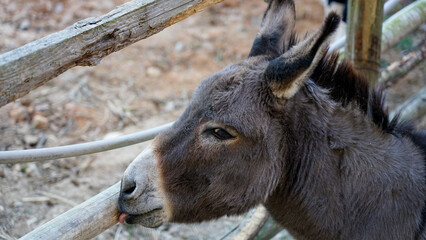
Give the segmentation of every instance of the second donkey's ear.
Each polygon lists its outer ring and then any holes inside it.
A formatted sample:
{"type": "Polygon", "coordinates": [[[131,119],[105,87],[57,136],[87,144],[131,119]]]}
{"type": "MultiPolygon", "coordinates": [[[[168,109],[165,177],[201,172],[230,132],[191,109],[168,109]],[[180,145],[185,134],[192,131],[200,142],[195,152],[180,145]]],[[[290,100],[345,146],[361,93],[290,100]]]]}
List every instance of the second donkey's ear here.
{"type": "Polygon", "coordinates": [[[255,39],[249,55],[248,57],[263,55],[266,55],[272,58],[278,57],[280,55],[292,45],[295,41],[294,25],[295,23],[295,6],[293,0],[269,0],[269,6],[264,14],[260,29],[255,39]]]}
{"type": "Polygon", "coordinates": [[[327,17],[321,28],[280,56],[271,61],[270,61],[263,74],[264,80],[270,88],[274,96],[279,99],[288,99],[295,95],[298,90],[303,86],[305,82],[310,76],[321,58],[326,54],[331,36],[337,28],[340,22],[340,17],[336,13],[332,12],[327,17]]]}

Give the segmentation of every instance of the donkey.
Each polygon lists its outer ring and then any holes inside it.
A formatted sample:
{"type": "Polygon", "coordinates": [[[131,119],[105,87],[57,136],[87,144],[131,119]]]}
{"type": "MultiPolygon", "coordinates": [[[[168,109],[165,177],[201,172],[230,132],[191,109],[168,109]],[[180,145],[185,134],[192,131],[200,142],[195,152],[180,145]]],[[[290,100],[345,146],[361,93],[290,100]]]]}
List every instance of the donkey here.
{"type": "Polygon", "coordinates": [[[292,0],[271,0],[263,18],[260,29],[247,59],[227,67],[204,80],[195,92],[189,105],[173,126],[156,137],[152,146],[139,155],[124,173],[118,205],[120,213],[119,221],[131,224],[141,224],[147,227],[157,227],[166,221],[187,223],[205,221],[227,215],[241,214],[262,203],[274,219],[298,239],[382,239],[425,239],[426,195],[426,132],[417,131],[409,124],[395,118],[390,120],[383,105],[384,99],[381,89],[369,90],[368,81],[357,73],[348,61],[338,62],[338,53],[328,53],[330,38],[340,22],[340,17],[333,12],[328,15],[320,29],[298,42],[294,31],[295,7],[292,0]]]}

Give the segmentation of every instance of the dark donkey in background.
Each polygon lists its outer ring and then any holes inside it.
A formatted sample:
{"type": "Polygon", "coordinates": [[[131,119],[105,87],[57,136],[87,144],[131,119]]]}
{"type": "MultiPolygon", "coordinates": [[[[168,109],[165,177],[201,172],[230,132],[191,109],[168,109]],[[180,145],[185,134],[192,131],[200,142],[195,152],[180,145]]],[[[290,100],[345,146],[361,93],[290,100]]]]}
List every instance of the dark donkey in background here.
{"type": "Polygon", "coordinates": [[[397,118],[390,120],[383,106],[382,91],[369,91],[367,80],[358,75],[348,61],[338,62],[338,54],[327,53],[330,37],[339,24],[340,18],[332,12],[319,30],[297,43],[294,31],[295,13],[294,3],[289,0],[274,0],[270,3],[248,58],[239,63],[231,65],[207,78],[196,91],[189,106],[170,129],[160,134],[154,141],[153,146],[138,156],[125,172],[118,205],[121,213],[119,220],[130,224],[138,223],[148,227],[158,227],[163,221],[184,222],[197,222],[218,218],[224,215],[241,214],[262,203],[276,221],[286,228],[298,239],[399,239],[425,239],[425,208],[426,188],[425,179],[426,133],[416,131],[409,124],[400,122],[397,118]]]}

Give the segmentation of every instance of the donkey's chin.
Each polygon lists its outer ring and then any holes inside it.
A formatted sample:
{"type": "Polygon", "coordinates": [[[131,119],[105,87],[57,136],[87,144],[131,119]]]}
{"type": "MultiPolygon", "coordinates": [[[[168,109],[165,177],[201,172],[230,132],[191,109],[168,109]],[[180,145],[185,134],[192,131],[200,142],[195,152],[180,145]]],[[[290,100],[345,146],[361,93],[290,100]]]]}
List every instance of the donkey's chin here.
{"type": "Polygon", "coordinates": [[[162,225],[162,224],[165,220],[165,213],[163,209],[155,209],[155,210],[139,215],[126,214],[122,213],[120,216],[120,220],[121,219],[123,215],[123,222],[127,224],[139,224],[145,227],[152,228],[156,228],[162,225]]]}

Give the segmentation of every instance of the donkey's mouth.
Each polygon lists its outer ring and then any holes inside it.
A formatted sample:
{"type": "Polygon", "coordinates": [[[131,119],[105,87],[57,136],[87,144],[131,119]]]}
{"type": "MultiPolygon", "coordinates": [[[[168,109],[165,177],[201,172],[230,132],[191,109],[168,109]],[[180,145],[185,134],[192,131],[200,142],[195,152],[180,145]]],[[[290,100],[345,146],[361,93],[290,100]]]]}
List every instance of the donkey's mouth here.
{"type": "Polygon", "coordinates": [[[139,224],[145,226],[143,227],[155,228],[159,227],[164,221],[165,218],[164,211],[161,207],[161,209],[155,209],[146,213],[138,215],[136,215],[125,213],[121,213],[119,217],[119,221],[120,223],[133,224],[139,224]]]}

